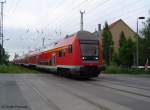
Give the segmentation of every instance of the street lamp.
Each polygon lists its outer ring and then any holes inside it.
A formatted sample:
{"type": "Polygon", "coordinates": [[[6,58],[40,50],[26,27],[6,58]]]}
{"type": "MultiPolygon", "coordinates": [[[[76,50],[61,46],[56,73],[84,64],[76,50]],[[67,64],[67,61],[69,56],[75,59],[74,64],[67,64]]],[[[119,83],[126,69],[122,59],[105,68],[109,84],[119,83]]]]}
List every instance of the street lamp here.
{"type": "Polygon", "coordinates": [[[138,17],[137,20],[137,44],[136,48],[137,46],[136,57],[136,65],[138,68],[139,64],[139,57],[138,44],[138,20],[141,19],[145,19],[145,17],[138,17]]]}

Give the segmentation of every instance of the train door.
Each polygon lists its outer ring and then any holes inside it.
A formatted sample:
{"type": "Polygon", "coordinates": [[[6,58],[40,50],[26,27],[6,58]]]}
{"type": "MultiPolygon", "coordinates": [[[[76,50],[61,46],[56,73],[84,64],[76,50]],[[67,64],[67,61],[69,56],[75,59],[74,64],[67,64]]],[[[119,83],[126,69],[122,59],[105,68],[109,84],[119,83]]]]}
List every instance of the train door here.
{"type": "Polygon", "coordinates": [[[52,55],[52,65],[55,65],[56,63],[56,54],[54,52],[52,55]]]}

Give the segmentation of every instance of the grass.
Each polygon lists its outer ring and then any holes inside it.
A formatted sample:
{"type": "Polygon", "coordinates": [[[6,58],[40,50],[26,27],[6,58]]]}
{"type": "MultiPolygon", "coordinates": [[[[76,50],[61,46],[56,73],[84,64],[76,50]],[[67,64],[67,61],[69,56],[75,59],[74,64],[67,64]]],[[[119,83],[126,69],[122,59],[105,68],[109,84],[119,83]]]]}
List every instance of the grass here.
{"type": "Polygon", "coordinates": [[[11,65],[0,65],[0,73],[40,73],[38,71],[24,67],[10,64],[11,65]]]}
{"type": "MultiPolygon", "coordinates": [[[[150,74],[150,70],[148,71],[144,71],[144,69],[137,69],[139,70],[135,69],[130,69],[117,66],[106,66],[106,68],[103,72],[103,73],[112,74],[134,74],[132,75],[139,74],[150,74]]],[[[0,73],[19,73],[17,74],[22,73],[30,73],[28,74],[33,73],[40,73],[39,71],[32,69],[31,69],[24,67],[10,64],[10,65],[5,66],[7,65],[0,65],[0,73]]]]}
{"type": "Polygon", "coordinates": [[[138,74],[150,74],[150,70],[146,71],[143,70],[145,69],[137,69],[125,68],[117,66],[107,66],[105,70],[104,69],[104,73],[113,74],[135,74],[133,75],[138,74]]]}

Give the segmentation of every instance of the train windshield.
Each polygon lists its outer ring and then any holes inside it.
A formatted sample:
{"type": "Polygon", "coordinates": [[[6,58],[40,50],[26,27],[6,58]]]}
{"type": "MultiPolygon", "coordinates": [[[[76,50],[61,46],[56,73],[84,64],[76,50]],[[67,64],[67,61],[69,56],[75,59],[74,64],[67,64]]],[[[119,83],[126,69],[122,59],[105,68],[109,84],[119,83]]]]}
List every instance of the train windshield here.
{"type": "Polygon", "coordinates": [[[99,55],[99,47],[98,42],[85,42],[87,43],[83,42],[81,44],[80,42],[81,49],[82,57],[97,57],[98,59],[99,55]]]}

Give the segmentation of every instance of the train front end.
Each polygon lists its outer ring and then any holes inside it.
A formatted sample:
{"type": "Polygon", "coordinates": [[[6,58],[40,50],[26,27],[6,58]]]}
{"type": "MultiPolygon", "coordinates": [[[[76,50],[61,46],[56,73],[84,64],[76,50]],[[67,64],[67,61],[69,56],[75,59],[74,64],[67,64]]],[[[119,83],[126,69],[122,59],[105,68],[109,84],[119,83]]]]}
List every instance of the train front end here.
{"type": "Polygon", "coordinates": [[[99,73],[100,74],[104,67],[103,68],[102,61],[102,49],[100,45],[99,38],[99,37],[92,33],[85,31],[79,31],[77,35],[79,42],[78,40],[79,46],[79,52],[76,52],[80,54],[76,55],[78,54],[75,55],[78,56],[80,64],[80,67],[78,69],[80,77],[84,77],[88,78],[93,77],[98,77],[99,73]]]}
{"type": "Polygon", "coordinates": [[[81,60],[82,66],[80,68],[80,74],[82,78],[82,76],[85,77],[83,76],[90,77],[97,77],[100,73],[102,65],[101,62],[102,60],[100,54],[101,54],[100,51],[99,41],[97,40],[80,40],[80,44],[81,56],[81,60]]]}

